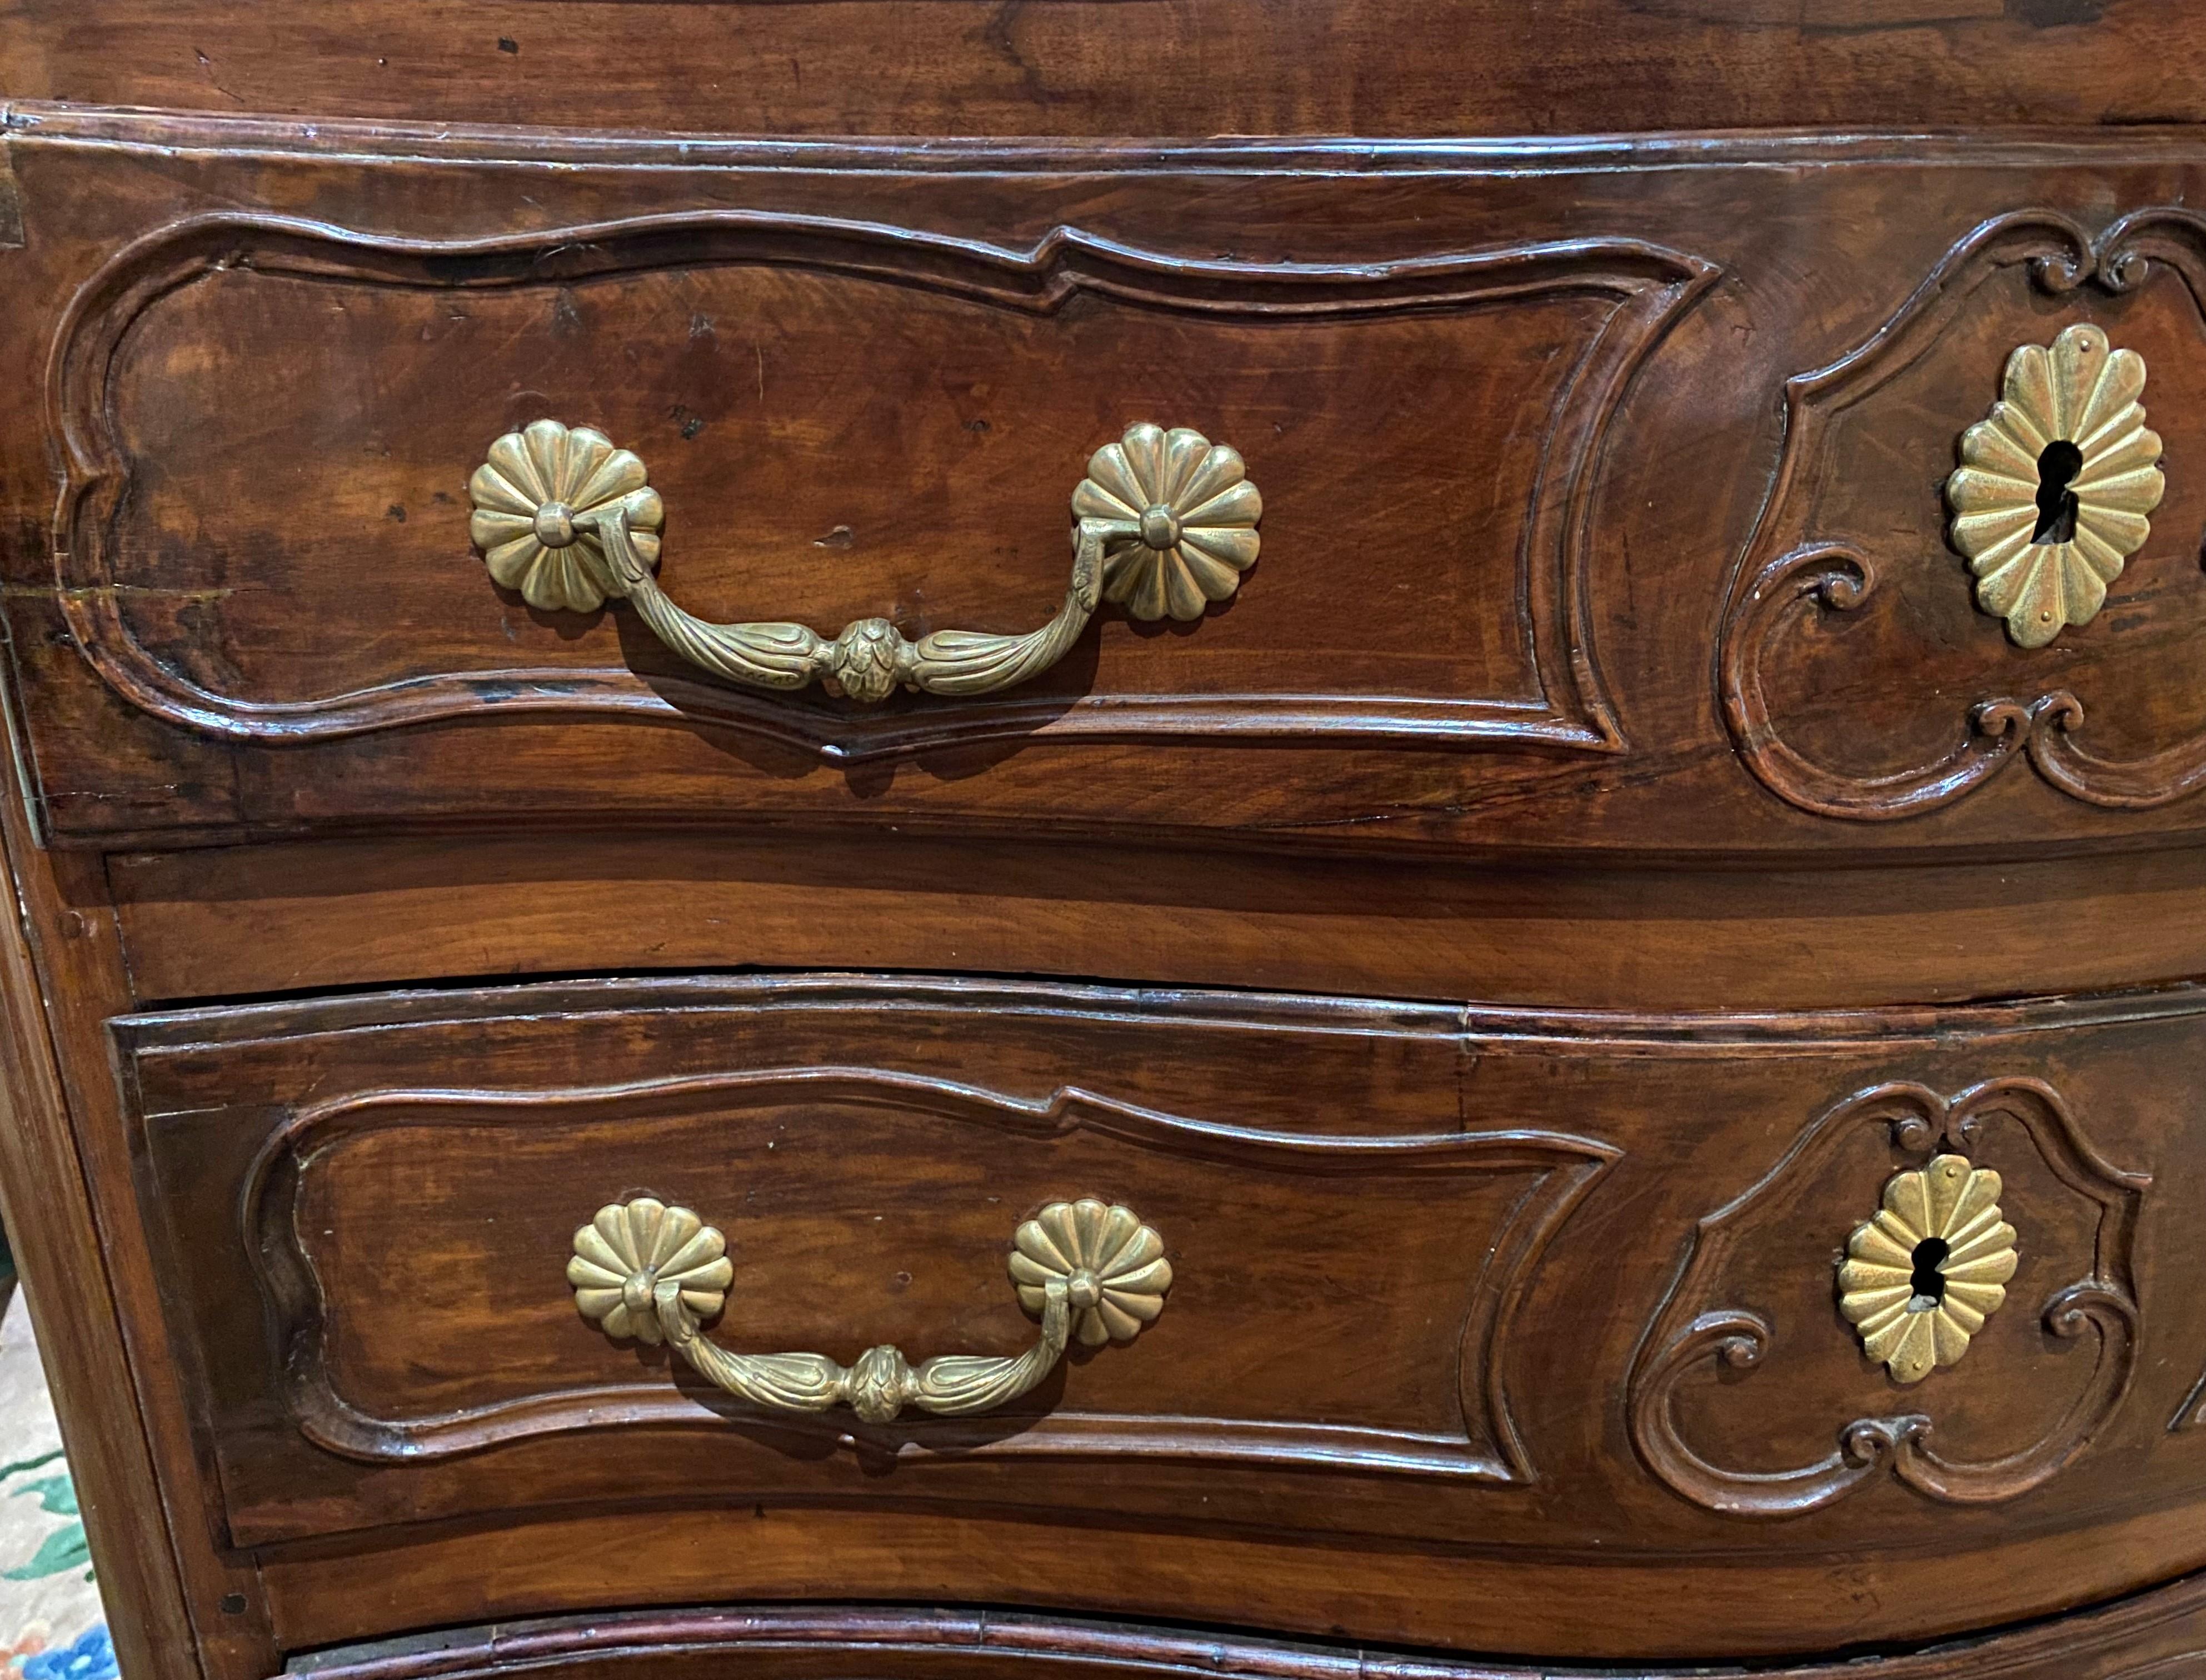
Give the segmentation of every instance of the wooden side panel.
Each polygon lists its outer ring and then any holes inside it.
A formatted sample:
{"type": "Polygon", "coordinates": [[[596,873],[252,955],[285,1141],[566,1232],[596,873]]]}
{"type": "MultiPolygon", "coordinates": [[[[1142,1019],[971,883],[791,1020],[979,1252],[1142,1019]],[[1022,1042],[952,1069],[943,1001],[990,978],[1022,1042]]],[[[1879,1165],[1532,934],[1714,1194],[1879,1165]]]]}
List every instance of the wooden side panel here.
{"type": "Polygon", "coordinates": [[[9,884],[5,923],[0,937],[0,1206],[32,1312],[119,1665],[136,1680],[200,1680],[204,1675],[265,1674],[277,1664],[259,1573],[224,1545],[211,1470],[195,1455],[192,1422],[134,1200],[104,1018],[128,1005],[128,982],[111,904],[86,858],[43,852],[32,843],[21,789],[10,765],[0,767],[0,857],[9,884]]]}
{"type": "Polygon", "coordinates": [[[139,1674],[195,1677],[200,1671],[184,1617],[184,1595],[117,1320],[117,1309],[70,1123],[69,1110],[37,972],[22,923],[12,916],[0,935],[0,997],[7,1009],[6,1082],[0,1103],[0,1211],[20,1266],[37,1285],[25,1297],[33,1317],[120,1661],[139,1674]]]}

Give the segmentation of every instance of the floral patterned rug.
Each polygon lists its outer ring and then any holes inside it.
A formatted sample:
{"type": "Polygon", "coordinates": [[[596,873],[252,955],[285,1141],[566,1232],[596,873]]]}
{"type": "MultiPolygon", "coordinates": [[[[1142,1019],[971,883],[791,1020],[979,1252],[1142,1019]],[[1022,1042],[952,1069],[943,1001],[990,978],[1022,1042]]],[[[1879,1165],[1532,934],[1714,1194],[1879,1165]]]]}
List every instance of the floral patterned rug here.
{"type": "Polygon", "coordinates": [[[0,1293],[0,1680],[116,1680],[116,1665],[86,1546],[85,1534],[27,1311],[19,1292],[12,1302],[0,1293]]]}

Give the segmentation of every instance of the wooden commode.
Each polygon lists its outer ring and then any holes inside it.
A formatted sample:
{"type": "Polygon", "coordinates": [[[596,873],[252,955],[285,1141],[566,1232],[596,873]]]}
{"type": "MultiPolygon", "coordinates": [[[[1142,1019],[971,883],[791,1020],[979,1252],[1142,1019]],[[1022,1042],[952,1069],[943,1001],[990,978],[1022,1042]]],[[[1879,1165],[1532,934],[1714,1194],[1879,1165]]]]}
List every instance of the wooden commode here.
{"type": "Polygon", "coordinates": [[[16,0],[0,7],[0,613],[6,635],[3,1212],[33,1301],[126,1680],[2195,1680],[2206,1644],[2206,9],[2163,0],[16,0]]]}

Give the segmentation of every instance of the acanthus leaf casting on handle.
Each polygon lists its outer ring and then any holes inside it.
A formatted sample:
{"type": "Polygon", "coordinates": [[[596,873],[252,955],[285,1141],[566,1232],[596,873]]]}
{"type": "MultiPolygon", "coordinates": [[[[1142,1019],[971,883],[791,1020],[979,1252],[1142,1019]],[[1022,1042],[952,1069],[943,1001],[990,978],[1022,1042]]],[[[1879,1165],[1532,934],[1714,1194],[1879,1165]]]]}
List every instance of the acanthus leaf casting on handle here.
{"type": "Polygon", "coordinates": [[[1258,553],[1261,501],[1237,453],[1192,431],[1138,424],[1096,453],[1074,496],[1073,575],[1058,614],[1039,629],[1020,635],[942,629],[910,640],[887,618],[858,619],[829,639],[797,623],[710,623],[674,604],[655,578],[664,509],[640,459],[597,432],[546,419],[498,438],[470,481],[472,535],[495,580],[541,610],[594,611],[608,599],[627,599],[668,648],[708,673],[747,687],[790,691],[818,680],[860,703],[879,703],[900,688],[968,697],[1006,688],[1040,675],[1064,656],[1106,598],[1140,619],[1199,617],[1209,604],[1229,599],[1258,553]]]}
{"type": "Polygon", "coordinates": [[[606,1206],[575,1232],[566,1275],[581,1314],[612,1337],[666,1343],[715,1385],[756,1405],[778,1411],[820,1412],[846,1403],[867,1423],[891,1422],[907,1406],[944,1416],[992,1410],[1037,1386],[1055,1367],[1075,1336],[1085,1345],[1130,1340],[1160,1314],[1173,1274],[1158,1234],[1125,1207],[1091,1199],[1051,1204],[1017,1228],[1008,1267],[1023,1306],[1042,1320],[1036,1345],[1015,1356],[942,1355],[914,1365],[894,1346],[869,1347],[849,1367],[814,1353],[737,1355],[703,1337],[701,1326],[721,1310],[734,1275],[723,1235],[689,1209],[640,1197],[606,1206]]]}

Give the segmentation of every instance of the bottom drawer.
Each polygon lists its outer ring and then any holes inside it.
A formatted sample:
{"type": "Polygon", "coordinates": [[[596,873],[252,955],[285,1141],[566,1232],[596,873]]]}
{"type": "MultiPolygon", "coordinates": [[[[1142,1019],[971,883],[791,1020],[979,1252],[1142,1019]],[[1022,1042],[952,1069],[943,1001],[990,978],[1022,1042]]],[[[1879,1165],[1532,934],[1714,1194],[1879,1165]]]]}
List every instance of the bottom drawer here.
{"type": "MultiPolygon", "coordinates": [[[[1598,1672],[1328,1646],[1296,1645],[1227,1635],[1009,1614],[857,1608],[777,1608],[641,1613],[469,1629],[377,1647],[335,1649],[298,1662],[290,1671],[316,1680],[466,1680],[510,1674],[517,1665],[563,1680],[718,1680],[737,1665],[748,1680],[849,1680],[850,1676],[892,1674],[901,1680],[1215,1680],[1223,1674],[1243,1680],[1720,1680],[1718,1671],[1602,1667],[1598,1672]]],[[[2206,1581],[2194,1581],[2120,1606],[1990,1639],[1876,1659],[1859,1658],[1753,1670],[1763,1680],[2196,1680],[2206,1672],[2206,1581]]],[[[1628,1606],[1610,1602],[1605,1614],[1630,1614],[1628,1606]]]]}
{"type": "Polygon", "coordinates": [[[1929,1637],[2062,1610],[2206,1564],[2206,1434],[2186,1426],[2206,1346],[2196,1218],[2206,1187],[2206,994],[2191,989],[2033,1006],[1821,1017],[1651,1019],[939,980],[762,977],[565,984],[183,1011],[116,1022],[142,1178],[233,1546],[253,1548],[291,1648],[493,1615],[778,1597],[996,1602],[1226,1621],[1367,1639],[1631,1659],[1781,1653],[1929,1637]],[[1905,1287],[1873,1270],[1899,1230],[1905,1287]],[[1588,1626],[1589,1594],[1633,1606],[1588,1626]],[[1887,1237],[1853,1236],[1884,1205],[1887,1237]]]}

